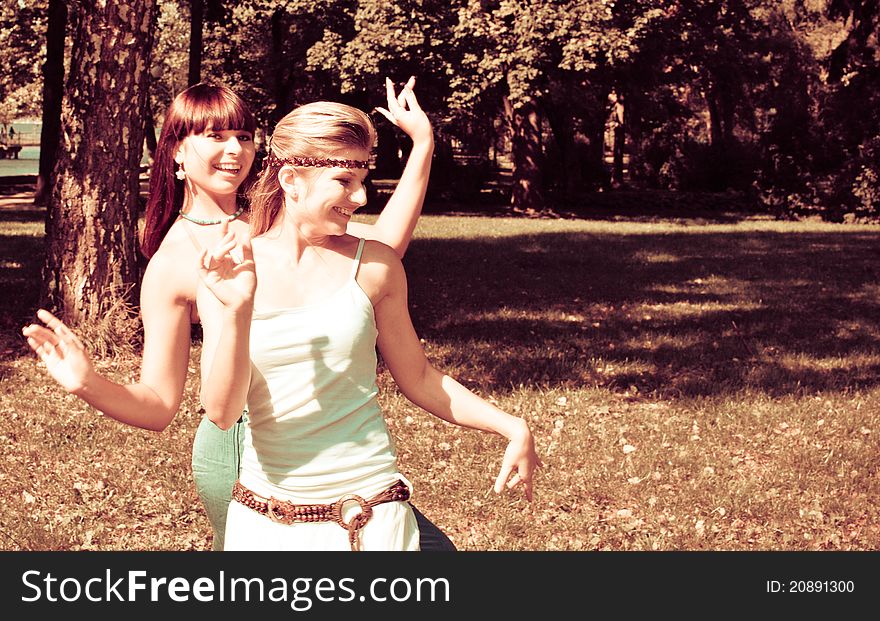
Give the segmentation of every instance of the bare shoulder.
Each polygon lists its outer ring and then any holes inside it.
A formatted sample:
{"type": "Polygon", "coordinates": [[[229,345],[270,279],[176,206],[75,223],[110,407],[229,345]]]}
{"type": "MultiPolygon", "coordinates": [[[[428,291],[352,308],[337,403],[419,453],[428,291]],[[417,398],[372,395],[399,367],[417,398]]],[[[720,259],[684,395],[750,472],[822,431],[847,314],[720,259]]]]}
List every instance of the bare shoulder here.
{"type": "Polygon", "coordinates": [[[153,295],[171,296],[177,300],[194,301],[197,277],[195,268],[197,257],[196,249],[183,230],[175,224],[169,231],[159,248],[149,261],[143,278],[143,293],[153,295]]]}
{"type": "Polygon", "coordinates": [[[392,248],[379,241],[366,240],[357,277],[358,282],[370,298],[374,306],[387,296],[405,294],[406,288],[406,282],[404,270],[400,259],[392,248]]]}
{"type": "MultiPolygon", "coordinates": [[[[400,263],[394,250],[382,242],[364,238],[364,247],[360,260],[362,269],[365,265],[372,264],[376,267],[393,262],[400,263]]],[[[362,238],[348,234],[335,237],[333,241],[334,247],[337,252],[353,259],[357,255],[357,250],[362,238]]]]}
{"type": "Polygon", "coordinates": [[[396,252],[389,246],[382,242],[369,239],[365,241],[361,262],[362,268],[386,270],[391,270],[402,269],[402,264],[400,259],[396,252]]]}

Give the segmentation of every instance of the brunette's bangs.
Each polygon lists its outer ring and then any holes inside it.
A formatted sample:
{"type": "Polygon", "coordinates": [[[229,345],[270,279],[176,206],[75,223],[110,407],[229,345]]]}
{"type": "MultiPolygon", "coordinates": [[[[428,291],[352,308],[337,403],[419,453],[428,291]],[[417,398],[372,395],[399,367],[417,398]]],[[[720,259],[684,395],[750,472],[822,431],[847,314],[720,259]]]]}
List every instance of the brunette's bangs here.
{"type": "Polygon", "coordinates": [[[191,133],[199,134],[210,128],[216,130],[244,130],[254,134],[256,127],[256,122],[254,116],[241,99],[229,91],[217,89],[207,90],[191,98],[182,117],[185,120],[181,138],[191,133]]]}

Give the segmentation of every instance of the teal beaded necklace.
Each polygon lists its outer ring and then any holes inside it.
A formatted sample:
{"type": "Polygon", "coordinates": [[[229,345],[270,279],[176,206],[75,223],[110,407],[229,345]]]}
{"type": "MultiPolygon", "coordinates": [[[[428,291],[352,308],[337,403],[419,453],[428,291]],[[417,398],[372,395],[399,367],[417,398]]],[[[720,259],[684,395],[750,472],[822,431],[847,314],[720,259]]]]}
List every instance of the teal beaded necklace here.
{"type": "Polygon", "coordinates": [[[202,225],[210,225],[219,224],[226,221],[230,222],[236,219],[245,211],[245,207],[241,206],[236,212],[231,215],[215,219],[203,219],[195,217],[181,211],[179,211],[179,215],[183,218],[194,223],[202,225]]]}

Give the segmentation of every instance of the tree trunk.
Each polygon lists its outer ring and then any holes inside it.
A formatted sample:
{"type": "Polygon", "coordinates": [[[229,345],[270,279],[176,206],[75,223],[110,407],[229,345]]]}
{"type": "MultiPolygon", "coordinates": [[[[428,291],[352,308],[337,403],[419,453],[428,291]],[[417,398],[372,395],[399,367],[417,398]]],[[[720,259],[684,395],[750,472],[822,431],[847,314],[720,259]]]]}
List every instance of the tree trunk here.
{"type": "Polygon", "coordinates": [[[723,76],[714,78],[707,94],[710,115],[711,129],[710,134],[713,157],[719,172],[713,178],[713,189],[719,191],[728,188],[733,180],[731,156],[734,144],[734,137],[733,133],[735,113],[735,107],[733,103],[733,95],[723,76]]]}
{"type": "Polygon", "coordinates": [[[512,158],[513,162],[512,177],[513,184],[511,200],[511,205],[514,209],[527,212],[542,211],[545,207],[542,185],[542,155],[541,122],[536,102],[530,100],[517,108],[513,107],[505,97],[504,106],[512,127],[512,158]]]}
{"type": "Polygon", "coordinates": [[[64,53],[67,18],[67,9],[64,0],[50,0],[48,8],[47,45],[47,53],[43,71],[44,79],[39,169],[34,200],[35,204],[46,205],[52,184],[51,176],[60,137],[61,114],[64,80],[64,53]]]}
{"type": "Polygon", "coordinates": [[[584,182],[580,163],[577,156],[577,146],[574,139],[575,129],[570,112],[565,106],[551,103],[545,107],[547,118],[559,151],[560,165],[558,173],[560,186],[566,198],[573,198],[583,187],[584,182]]]}
{"type": "Polygon", "coordinates": [[[610,176],[607,169],[605,157],[605,135],[607,118],[604,106],[599,108],[585,120],[586,132],[589,139],[587,171],[590,178],[598,182],[602,188],[608,188],[610,176]]]}
{"type": "Polygon", "coordinates": [[[402,171],[401,160],[399,152],[400,147],[394,126],[389,123],[380,121],[376,124],[377,136],[377,146],[375,152],[375,170],[373,174],[376,178],[398,178],[402,171]]]}
{"type": "Polygon", "coordinates": [[[709,123],[710,145],[719,150],[723,150],[723,139],[724,133],[722,127],[722,117],[718,101],[716,98],[717,90],[711,86],[706,95],[707,104],[709,113],[709,123]]]}
{"type": "Polygon", "coordinates": [[[735,121],[734,89],[730,88],[731,80],[722,72],[716,72],[712,77],[706,95],[707,102],[710,115],[710,144],[724,151],[733,144],[733,132],[735,121]]]}
{"type": "Polygon", "coordinates": [[[613,107],[613,141],[612,152],[613,156],[612,177],[612,187],[619,187],[623,185],[624,181],[624,156],[626,129],[625,122],[625,111],[624,98],[621,92],[616,92],[613,107]]]}
{"type": "Polygon", "coordinates": [[[719,96],[720,104],[719,103],[722,123],[722,139],[725,151],[729,152],[734,145],[735,108],[733,94],[729,91],[722,91],[719,96]]]}
{"type": "Polygon", "coordinates": [[[285,20],[286,12],[281,8],[277,8],[273,13],[270,19],[271,43],[271,63],[274,68],[272,85],[274,105],[273,125],[282,119],[289,110],[287,102],[288,94],[286,75],[284,48],[284,38],[290,35],[290,29],[285,27],[285,20]]]}
{"type": "Polygon", "coordinates": [[[145,137],[145,145],[147,149],[151,164],[155,159],[157,145],[157,141],[154,117],[153,118],[152,108],[149,96],[147,96],[145,103],[144,123],[145,137]]]}
{"type": "Polygon", "coordinates": [[[124,296],[132,292],[138,276],[136,256],[136,219],[138,211],[138,176],[144,140],[144,116],[157,5],[156,0],[129,0],[126,4],[82,2],[68,4],[77,16],[72,45],[71,74],[67,81],[61,119],[63,142],[59,149],[54,175],[54,185],[47,209],[46,240],[47,254],[43,272],[42,301],[74,323],[100,318],[124,296]]]}
{"type": "Polygon", "coordinates": [[[643,96],[634,95],[630,92],[627,97],[627,106],[626,115],[627,125],[626,129],[629,140],[629,159],[627,167],[628,178],[633,182],[648,182],[651,175],[647,174],[643,150],[644,146],[643,139],[643,120],[638,112],[644,109],[644,100],[643,96]]]}
{"type": "Polygon", "coordinates": [[[191,12],[190,31],[189,63],[188,70],[188,87],[201,82],[201,70],[203,39],[204,9],[204,0],[191,0],[190,7],[191,12]]]}

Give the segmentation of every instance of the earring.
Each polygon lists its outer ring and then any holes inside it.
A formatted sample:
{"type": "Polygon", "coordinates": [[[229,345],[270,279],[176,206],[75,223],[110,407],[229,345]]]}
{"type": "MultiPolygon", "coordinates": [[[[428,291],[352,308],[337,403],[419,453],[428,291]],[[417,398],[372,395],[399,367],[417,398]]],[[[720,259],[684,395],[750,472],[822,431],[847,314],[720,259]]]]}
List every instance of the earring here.
{"type": "Polygon", "coordinates": [[[184,169],[182,164],[178,164],[178,169],[175,173],[176,178],[180,180],[184,180],[186,177],[186,173],[184,169]]]}

